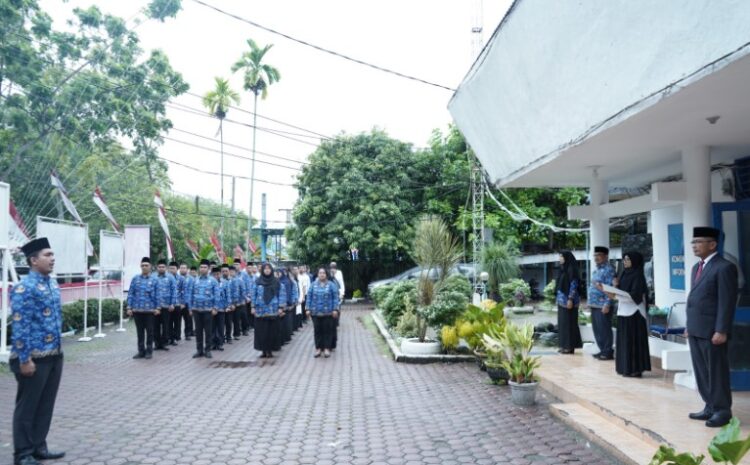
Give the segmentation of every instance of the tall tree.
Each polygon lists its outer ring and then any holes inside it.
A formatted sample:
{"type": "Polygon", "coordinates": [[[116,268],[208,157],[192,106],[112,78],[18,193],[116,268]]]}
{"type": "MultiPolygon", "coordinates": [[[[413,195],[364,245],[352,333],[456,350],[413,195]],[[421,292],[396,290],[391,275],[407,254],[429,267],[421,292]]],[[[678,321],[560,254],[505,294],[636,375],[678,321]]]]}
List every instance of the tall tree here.
{"type": "MultiPolygon", "coordinates": [[[[205,94],[202,101],[204,106],[208,109],[210,113],[219,119],[219,125],[221,156],[220,180],[221,184],[220,201],[222,208],[224,204],[224,154],[223,150],[224,146],[223,137],[223,121],[232,103],[240,104],[240,95],[230,87],[228,80],[216,76],[214,89],[205,94]]],[[[222,248],[224,245],[224,215],[222,215],[220,229],[220,241],[222,248]]]]}
{"type": "Polygon", "coordinates": [[[232,67],[232,72],[244,69],[243,84],[244,89],[253,93],[254,97],[253,134],[251,172],[250,197],[250,203],[248,219],[248,233],[250,233],[253,206],[254,188],[256,146],[257,124],[257,107],[259,95],[264,101],[268,94],[268,87],[274,83],[280,81],[280,72],[274,67],[263,62],[266,53],[272,48],[273,44],[269,44],[261,48],[253,39],[247,39],[247,43],[250,48],[250,50],[244,52],[240,58],[232,67]]]}

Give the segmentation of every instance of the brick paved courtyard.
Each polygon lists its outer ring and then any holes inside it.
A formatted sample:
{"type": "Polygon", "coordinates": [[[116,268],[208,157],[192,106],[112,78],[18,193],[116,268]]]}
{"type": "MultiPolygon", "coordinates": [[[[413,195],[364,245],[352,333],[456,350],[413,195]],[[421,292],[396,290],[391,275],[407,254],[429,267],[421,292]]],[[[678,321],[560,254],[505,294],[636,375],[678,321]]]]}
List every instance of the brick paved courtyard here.
{"type": "MultiPolygon", "coordinates": [[[[312,329],[310,324],[272,361],[261,360],[253,349],[250,336],[214,354],[214,360],[191,359],[195,344],[183,342],[168,353],[156,352],[152,361],[130,359],[135,352],[134,332],[110,333],[107,338],[86,344],[68,341],[63,379],[49,439],[51,448],[67,450],[65,460],[51,463],[83,465],[104,464],[285,464],[492,464],[611,464],[612,460],[579,440],[563,425],[550,417],[546,406],[524,409],[512,405],[507,388],[492,386],[473,364],[408,365],[391,362],[377,337],[362,323],[368,313],[364,306],[346,309],[340,332],[339,350],[329,360],[312,358],[312,329]]],[[[12,463],[11,421],[16,382],[6,369],[0,373],[0,464],[12,463]]]]}

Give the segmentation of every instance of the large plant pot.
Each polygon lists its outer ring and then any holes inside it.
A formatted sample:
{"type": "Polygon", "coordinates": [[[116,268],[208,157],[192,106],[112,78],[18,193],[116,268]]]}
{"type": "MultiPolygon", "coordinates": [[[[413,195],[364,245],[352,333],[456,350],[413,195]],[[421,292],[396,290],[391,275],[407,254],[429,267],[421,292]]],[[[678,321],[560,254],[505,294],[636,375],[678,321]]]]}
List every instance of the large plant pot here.
{"type": "Polygon", "coordinates": [[[493,384],[507,384],[510,377],[506,369],[500,365],[486,364],[486,371],[493,384]]]}
{"type": "Polygon", "coordinates": [[[401,351],[406,355],[431,355],[440,354],[441,350],[440,342],[436,341],[427,340],[424,342],[420,342],[418,338],[404,338],[401,342],[401,351]]]}
{"type": "Polygon", "coordinates": [[[481,371],[486,371],[487,369],[485,362],[487,357],[488,356],[484,353],[474,350],[473,352],[476,358],[475,360],[476,360],[477,365],[481,371]]]}
{"type": "Polygon", "coordinates": [[[516,405],[523,406],[533,406],[536,402],[536,393],[538,385],[538,382],[528,383],[517,383],[509,380],[509,384],[511,389],[511,399],[516,405]]]}
{"type": "Polygon", "coordinates": [[[528,306],[520,306],[506,307],[508,311],[513,313],[514,314],[533,314],[534,312],[534,307],[530,305],[526,305],[528,306]]]}

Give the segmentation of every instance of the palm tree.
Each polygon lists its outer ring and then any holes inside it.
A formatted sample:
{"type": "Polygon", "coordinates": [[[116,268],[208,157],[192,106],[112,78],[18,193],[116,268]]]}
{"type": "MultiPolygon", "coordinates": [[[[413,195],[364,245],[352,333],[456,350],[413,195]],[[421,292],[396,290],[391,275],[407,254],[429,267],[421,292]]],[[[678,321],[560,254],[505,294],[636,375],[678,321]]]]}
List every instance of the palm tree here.
{"type": "Polygon", "coordinates": [[[211,114],[217,117],[220,122],[219,131],[220,135],[221,155],[221,213],[220,242],[223,249],[224,219],[224,191],[223,136],[223,121],[232,103],[239,104],[240,100],[239,94],[230,87],[228,80],[219,77],[215,77],[215,88],[204,95],[202,102],[211,114]]]}
{"type": "Polygon", "coordinates": [[[274,83],[280,80],[280,74],[277,68],[262,62],[266,53],[272,48],[273,44],[269,44],[261,48],[253,39],[247,39],[250,50],[244,52],[240,58],[231,68],[232,72],[244,69],[244,89],[253,93],[254,98],[253,134],[250,197],[250,202],[248,220],[248,234],[251,231],[254,187],[254,180],[256,145],[257,109],[258,98],[259,94],[262,100],[268,96],[268,87],[274,83]]]}

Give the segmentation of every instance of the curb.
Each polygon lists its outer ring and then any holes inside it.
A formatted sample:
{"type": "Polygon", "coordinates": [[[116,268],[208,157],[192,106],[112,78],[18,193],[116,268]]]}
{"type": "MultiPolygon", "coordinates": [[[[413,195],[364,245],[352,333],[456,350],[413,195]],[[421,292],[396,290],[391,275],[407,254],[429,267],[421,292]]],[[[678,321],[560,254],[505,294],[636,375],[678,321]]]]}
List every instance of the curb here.
{"type": "Polygon", "coordinates": [[[430,355],[407,355],[402,352],[400,348],[387,329],[378,311],[374,310],[371,314],[381,336],[386,341],[395,362],[404,363],[420,364],[433,363],[451,363],[474,362],[476,358],[472,355],[448,355],[444,354],[430,355]]]}

